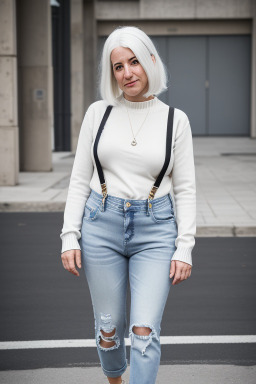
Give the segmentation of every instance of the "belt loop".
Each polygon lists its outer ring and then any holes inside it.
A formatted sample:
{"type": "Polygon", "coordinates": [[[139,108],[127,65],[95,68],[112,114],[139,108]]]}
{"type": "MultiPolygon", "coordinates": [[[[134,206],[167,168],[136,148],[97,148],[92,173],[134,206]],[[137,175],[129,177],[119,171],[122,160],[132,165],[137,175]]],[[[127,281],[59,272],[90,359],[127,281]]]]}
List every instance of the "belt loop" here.
{"type": "Polygon", "coordinates": [[[149,197],[148,196],[147,202],[146,213],[147,217],[150,213],[149,211],[150,209],[149,203],[150,204],[151,204],[150,201],[151,201],[149,197]]]}

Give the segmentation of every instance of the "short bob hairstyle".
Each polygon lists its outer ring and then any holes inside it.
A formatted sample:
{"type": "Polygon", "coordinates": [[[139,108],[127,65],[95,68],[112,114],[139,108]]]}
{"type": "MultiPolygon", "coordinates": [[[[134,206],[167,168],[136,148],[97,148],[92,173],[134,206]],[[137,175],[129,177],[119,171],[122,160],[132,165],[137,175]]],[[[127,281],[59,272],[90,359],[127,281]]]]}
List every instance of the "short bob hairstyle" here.
{"type": "Polygon", "coordinates": [[[142,66],[148,78],[148,92],[143,95],[146,98],[152,95],[157,95],[167,90],[168,72],[160,57],[154,44],[147,34],[138,28],[133,26],[122,26],[115,29],[107,38],[103,47],[99,69],[99,90],[102,98],[112,105],[118,105],[117,97],[121,95],[122,92],[118,85],[113,72],[113,67],[111,61],[111,54],[112,50],[118,47],[126,47],[131,49],[142,66]],[[155,64],[151,57],[153,53],[155,60],[155,64]]]}

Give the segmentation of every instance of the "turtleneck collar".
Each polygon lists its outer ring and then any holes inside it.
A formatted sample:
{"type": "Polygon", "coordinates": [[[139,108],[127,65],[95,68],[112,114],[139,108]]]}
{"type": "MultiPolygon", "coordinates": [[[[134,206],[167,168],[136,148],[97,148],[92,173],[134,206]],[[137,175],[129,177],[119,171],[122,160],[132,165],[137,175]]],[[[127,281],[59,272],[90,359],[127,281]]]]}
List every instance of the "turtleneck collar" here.
{"type": "Polygon", "coordinates": [[[155,107],[159,102],[159,100],[154,94],[154,98],[150,100],[137,102],[130,101],[125,98],[123,92],[117,99],[121,104],[122,105],[133,110],[134,111],[144,111],[149,108],[155,107]]]}

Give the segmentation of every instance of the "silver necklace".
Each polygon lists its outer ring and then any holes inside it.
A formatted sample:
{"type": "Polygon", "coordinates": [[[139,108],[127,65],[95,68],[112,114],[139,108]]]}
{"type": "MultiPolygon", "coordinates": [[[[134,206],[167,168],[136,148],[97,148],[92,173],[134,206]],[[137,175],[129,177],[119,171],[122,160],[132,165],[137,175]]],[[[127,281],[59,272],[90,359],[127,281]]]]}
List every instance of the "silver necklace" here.
{"type": "MultiPolygon", "coordinates": [[[[135,136],[133,131],[131,122],[129,114],[127,107],[126,108],[130,124],[130,126],[132,131],[133,137],[133,141],[132,139],[131,145],[135,146],[136,144],[137,146],[137,140],[136,142],[135,136]]],[[[146,116],[144,120],[136,134],[136,136],[137,136],[145,121],[149,113],[150,109],[149,107],[148,110],[148,111],[146,116]]]]}

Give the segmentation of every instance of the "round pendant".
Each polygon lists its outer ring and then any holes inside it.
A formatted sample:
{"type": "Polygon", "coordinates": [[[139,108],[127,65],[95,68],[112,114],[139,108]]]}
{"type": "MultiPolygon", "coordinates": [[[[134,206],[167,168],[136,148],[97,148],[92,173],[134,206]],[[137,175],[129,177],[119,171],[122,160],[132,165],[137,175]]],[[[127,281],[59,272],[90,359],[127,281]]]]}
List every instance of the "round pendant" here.
{"type": "Polygon", "coordinates": [[[135,146],[137,143],[135,139],[131,142],[131,145],[135,146]]]}

